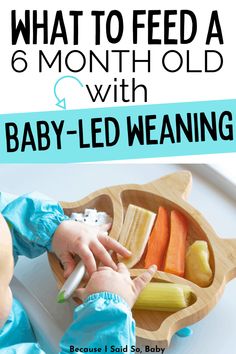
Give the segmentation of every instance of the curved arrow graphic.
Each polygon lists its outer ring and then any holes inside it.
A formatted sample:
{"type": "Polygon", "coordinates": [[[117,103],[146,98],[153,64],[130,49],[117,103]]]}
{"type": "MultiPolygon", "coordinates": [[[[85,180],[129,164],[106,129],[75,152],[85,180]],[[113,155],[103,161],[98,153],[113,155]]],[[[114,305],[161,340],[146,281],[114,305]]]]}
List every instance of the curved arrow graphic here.
{"type": "Polygon", "coordinates": [[[58,83],[63,80],[68,78],[76,80],[80,85],[82,88],[83,86],[83,85],[79,79],[77,77],[68,75],[67,76],[63,76],[59,78],[56,82],[54,86],[54,94],[57,100],[56,106],[57,106],[63,109],[66,109],[66,101],[65,97],[61,99],[58,96],[56,91],[58,83]]]}

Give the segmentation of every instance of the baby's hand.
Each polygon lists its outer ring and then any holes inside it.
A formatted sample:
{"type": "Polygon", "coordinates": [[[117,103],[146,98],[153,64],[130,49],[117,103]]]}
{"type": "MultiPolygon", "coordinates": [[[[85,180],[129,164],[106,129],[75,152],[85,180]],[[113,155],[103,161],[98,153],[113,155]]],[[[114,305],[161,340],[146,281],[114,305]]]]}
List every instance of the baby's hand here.
{"type": "Polygon", "coordinates": [[[118,295],[124,299],[131,308],[134,304],[139,294],[145,287],[149,283],[155,272],[157,268],[155,265],[152,266],[148,269],[141,275],[132,280],[130,276],[129,272],[126,266],[122,263],[118,263],[116,271],[108,267],[99,267],[97,271],[93,273],[86,287],[75,290],[75,296],[79,297],[83,301],[90,295],[94,293],[103,292],[109,292],[114,293],[118,295]]]}
{"type": "Polygon", "coordinates": [[[97,268],[94,256],[101,261],[104,266],[110,267],[116,270],[117,268],[108,251],[110,250],[114,251],[124,257],[128,257],[132,254],[117,241],[109,237],[107,233],[111,225],[110,224],[102,225],[98,227],[85,224],[70,220],[71,221],[65,221],[61,223],[54,234],[52,244],[53,251],[54,251],[65,268],[64,275],[67,278],[71,273],[75,267],[76,263],[74,259],[74,255],[79,255],[85,265],[90,276],[97,268]]]}

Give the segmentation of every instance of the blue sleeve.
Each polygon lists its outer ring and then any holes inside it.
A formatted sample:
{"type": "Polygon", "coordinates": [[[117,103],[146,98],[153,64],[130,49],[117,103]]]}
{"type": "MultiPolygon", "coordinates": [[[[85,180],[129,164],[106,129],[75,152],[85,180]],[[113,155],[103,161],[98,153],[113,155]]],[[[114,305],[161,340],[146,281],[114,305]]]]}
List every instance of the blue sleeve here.
{"type": "Polygon", "coordinates": [[[8,353],[7,349],[9,350],[8,348],[20,343],[32,343],[36,342],[36,338],[31,325],[27,314],[25,310],[19,301],[13,298],[13,301],[11,311],[9,316],[3,327],[0,328],[0,349],[7,348],[4,353],[8,353]]]}
{"type": "Polygon", "coordinates": [[[108,353],[112,352],[112,346],[117,347],[128,347],[127,353],[131,353],[131,346],[135,346],[135,323],[132,317],[131,311],[125,301],[115,294],[106,292],[92,294],[86,299],[84,303],[76,308],[74,314],[74,321],[65,333],[60,344],[61,354],[71,353],[72,347],[77,348],[77,352],[85,352],[79,348],[101,348],[100,353],[108,353]]]}
{"type": "Polygon", "coordinates": [[[1,350],[0,348],[0,354],[40,354],[46,354],[39,346],[37,343],[20,343],[22,344],[17,344],[3,349],[1,350]]]}
{"type": "Polygon", "coordinates": [[[15,262],[16,262],[19,255],[24,255],[30,258],[36,257],[48,250],[49,252],[51,249],[52,236],[60,223],[68,218],[64,213],[62,208],[58,203],[46,196],[37,192],[26,194],[15,199],[11,202],[1,211],[8,224],[12,235],[13,243],[13,250],[15,262]]]}

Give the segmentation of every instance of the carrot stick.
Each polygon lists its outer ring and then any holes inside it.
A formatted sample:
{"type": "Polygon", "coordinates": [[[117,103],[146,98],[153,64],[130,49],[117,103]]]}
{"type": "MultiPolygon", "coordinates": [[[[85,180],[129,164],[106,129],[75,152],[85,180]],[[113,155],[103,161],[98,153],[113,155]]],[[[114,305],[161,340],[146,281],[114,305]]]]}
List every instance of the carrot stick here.
{"type": "Polygon", "coordinates": [[[171,226],[170,239],[167,251],[165,263],[164,271],[170,273],[183,277],[185,270],[185,260],[186,246],[186,242],[188,227],[186,219],[180,212],[175,210],[171,212],[171,226]]]}
{"type": "Polygon", "coordinates": [[[147,251],[145,259],[145,268],[147,268],[154,264],[158,266],[158,270],[162,270],[164,266],[164,262],[167,249],[169,240],[169,227],[168,214],[167,210],[163,207],[159,207],[158,214],[148,242],[147,251]]]}

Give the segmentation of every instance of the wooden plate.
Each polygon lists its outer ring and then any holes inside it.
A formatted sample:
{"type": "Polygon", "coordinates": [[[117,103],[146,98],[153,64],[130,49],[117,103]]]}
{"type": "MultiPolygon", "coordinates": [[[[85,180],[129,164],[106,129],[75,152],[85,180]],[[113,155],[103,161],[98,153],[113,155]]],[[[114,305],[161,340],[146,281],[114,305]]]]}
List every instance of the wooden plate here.
{"type": "MultiPolygon", "coordinates": [[[[188,218],[189,228],[187,243],[191,244],[196,240],[204,240],[208,242],[210,253],[210,263],[214,274],[212,282],[210,286],[206,288],[202,288],[187,280],[174,275],[158,271],[155,275],[153,281],[162,281],[186,284],[190,285],[194,294],[192,305],[184,309],[174,313],[136,310],[132,312],[136,322],[136,332],[137,336],[151,341],[159,347],[168,347],[173,334],[178,330],[186,326],[193,324],[203,318],[215,305],[223,292],[226,283],[236,276],[236,239],[222,239],[218,237],[212,228],[200,213],[187,203],[186,199],[191,188],[192,180],[191,173],[187,171],[182,171],[161,178],[144,185],[131,184],[114,186],[102,189],[91,194],[82,200],[75,202],[61,202],[65,212],[68,216],[73,212],[82,212],[86,208],[95,208],[100,211],[106,211],[113,219],[112,228],[109,235],[118,240],[127,208],[129,204],[137,205],[157,213],[158,207],[162,205],[170,211],[174,209],[181,211],[188,218]]],[[[49,254],[49,261],[53,272],[60,288],[64,282],[63,271],[58,260],[54,254],[49,254]]],[[[130,271],[132,277],[142,273],[142,260],[130,271]]]]}

